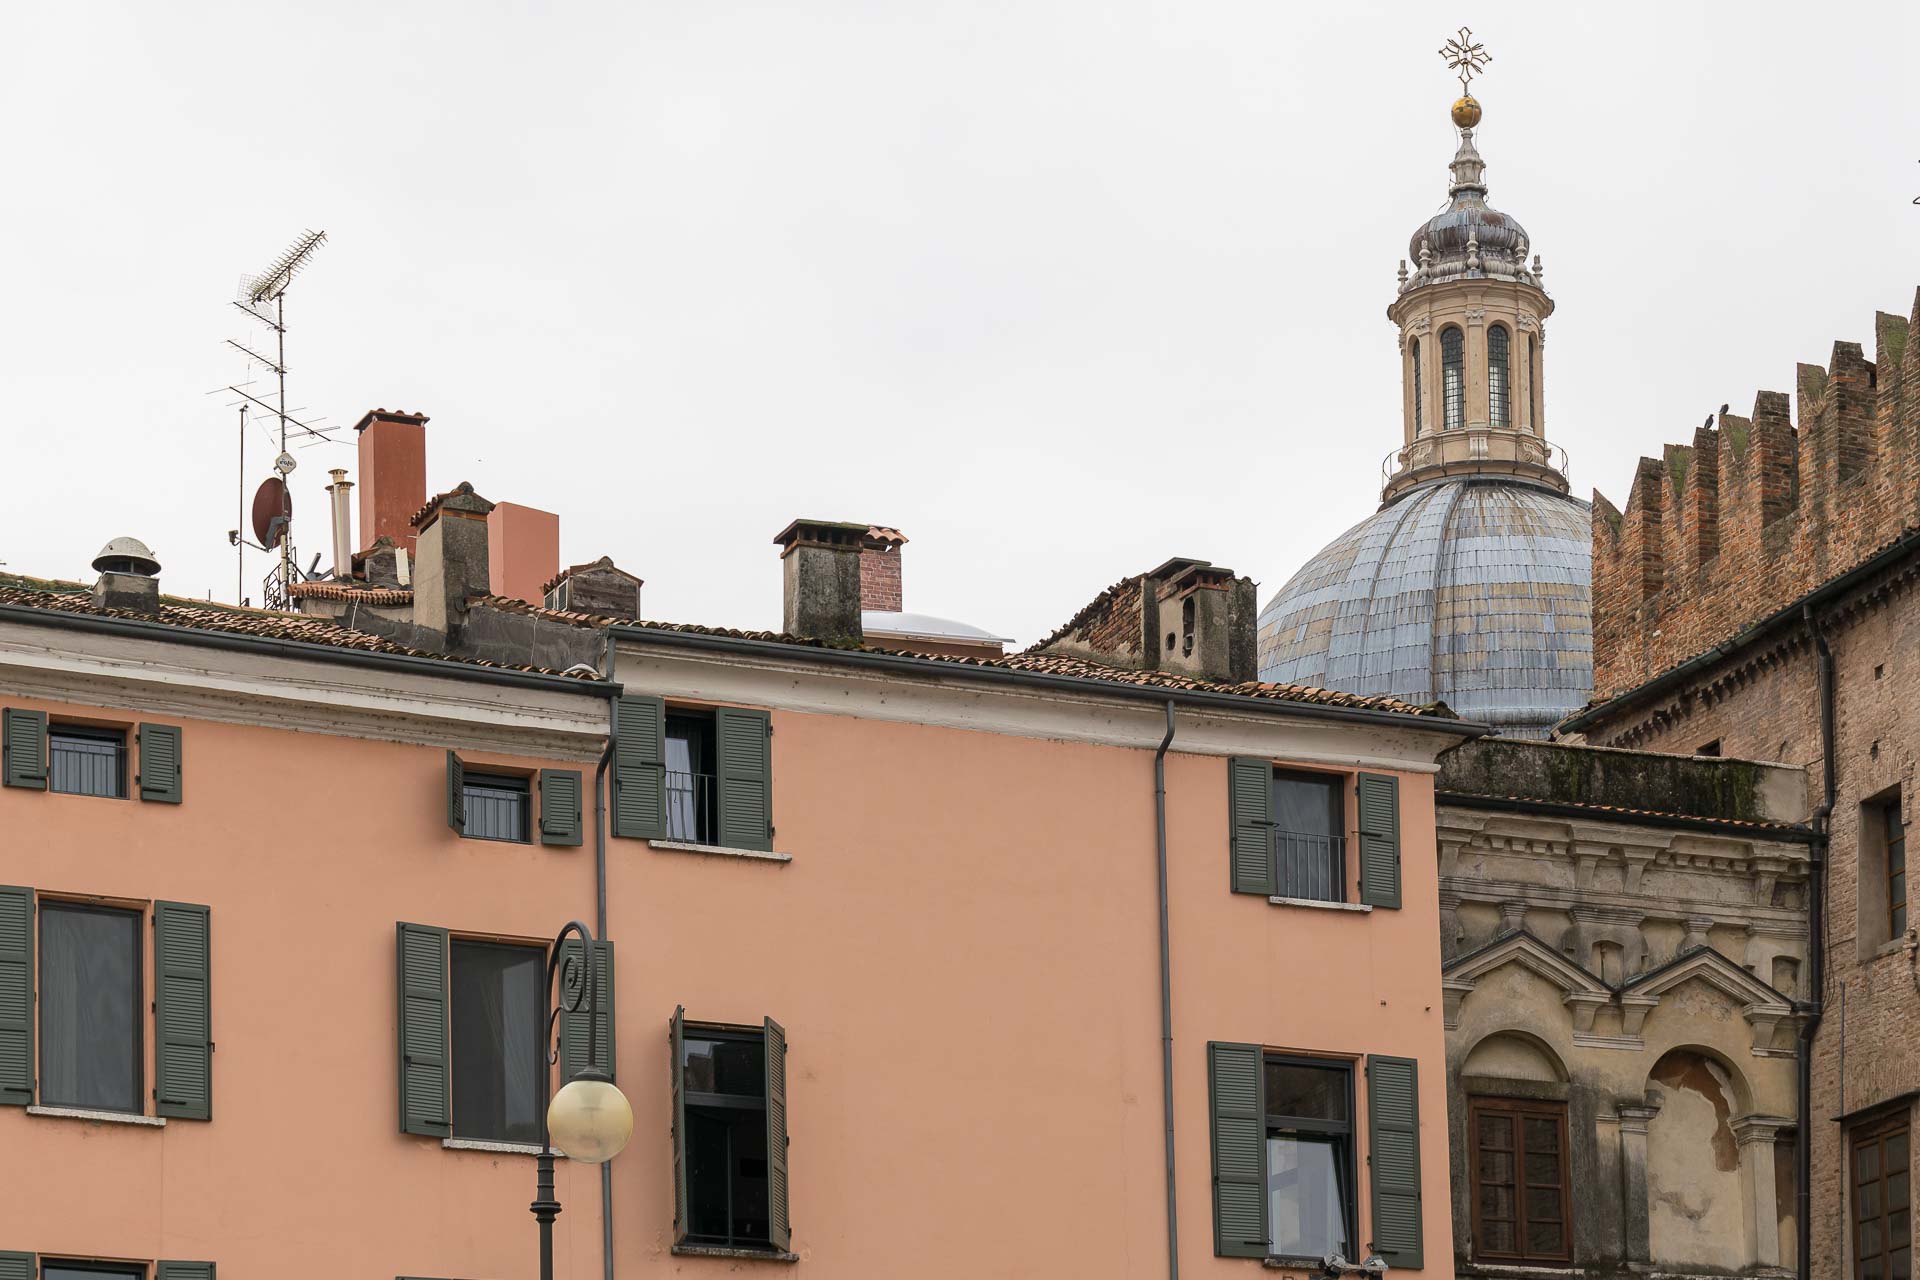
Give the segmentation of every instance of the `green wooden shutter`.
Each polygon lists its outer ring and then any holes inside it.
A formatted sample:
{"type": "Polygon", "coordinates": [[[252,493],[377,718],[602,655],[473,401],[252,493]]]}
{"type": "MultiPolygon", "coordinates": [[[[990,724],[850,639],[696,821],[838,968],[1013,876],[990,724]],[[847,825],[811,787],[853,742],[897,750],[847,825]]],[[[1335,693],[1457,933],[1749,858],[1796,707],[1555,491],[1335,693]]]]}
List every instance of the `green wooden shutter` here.
{"type": "MultiPolygon", "coordinates": [[[[612,1077],[615,1069],[614,1039],[615,983],[614,947],[612,941],[602,940],[594,943],[595,983],[597,990],[597,1041],[594,1065],[612,1077]]],[[[579,1011],[567,1012],[563,1001],[560,1022],[560,1051],[561,1085],[587,1066],[588,1016],[585,1003],[579,1011]]],[[[569,1000],[580,983],[581,944],[577,938],[568,937],[562,945],[563,975],[568,973],[567,965],[572,963],[574,977],[564,993],[569,1000]]]]}
{"type": "Polygon", "coordinates": [[[465,824],[464,789],[464,763],[456,753],[450,750],[446,753],[447,767],[447,824],[456,832],[464,834],[465,824]]]}
{"type": "Polygon", "coordinates": [[[768,851],[772,850],[770,752],[770,718],[766,711],[721,708],[716,711],[718,779],[718,844],[733,848],[768,851]]]}
{"type": "Polygon", "coordinates": [[[540,773],[540,837],[543,844],[569,846],[582,845],[582,773],[576,770],[542,769],[540,773]]]}
{"type": "Polygon", "coordinates": [[[1423,1250],[1417,1062],[1407,1058],[1371,1055],[1367,1059],[1369,1150],[1372,1215],[1372,1245],[1394,1269],[1423,1268],[1423,1250]]]}
{"type": "Polygon", "coordinates": [[[0,718],[3,727],[0,731],[0,754],[4,755],[3,781],[6,786],[43,790],[47,789],[47,713],[16,708],[6,708],[0,718]]]}
{"type": "Polygon", "coordinates": [[[37,1271],[35,1254],[25,1252],[0,1251],[0,1280],[35,1280],[37,1271]]]}
{"type": "Polygon", "coordinates": [[[446,929],[405,923],[397,924],[400,1078],[399,1101],[401,1132],[443,1137],[450,1136],[449,1066],[448,937],[446,929]]]}
{"type": "Polygon", "coordinates": [[[1402,906],[1398,778],[1390,776],[1361,773],[1358,784],[1360,898],[1363,903],[1385,908],[1398,909],[1402,906]]]}
{"type": "Polygon", "coordinates": [[[180,727],[172,725],[140,724],[137,734],[139,798],[144,801],[180,804],[182,799],[182,748],[180,727]]]}
{"type": "Polygon", "coordinates": [[[688,1205],[689,1201],[684,1066],[684,1006],[677,1006],[670,1020],[670,1087],[672,1166],[674,1194],[674,1215],[673,1238],[676,1244],[683,1242],[688,1234],[688,1205]]]}
{"type": "Polygon", "coordinates": [[[215,1280],[215,1263],[208,1261],[173,1261],[161,1260],[156,1265],[156,1280],[215,1280]]]}
{"type": "Polygon", "coordinates": [[[209,907],[161,901],[154,906],[155,955],[156,1109],[161,1116],[203,1120],[211,1119],[210,936],[209,907]]]}
{"type": "Polygon", "coordinates": [[[789,1204],[788,1151],[786,1084],[786,1042],[784,1029],[770,1017],[764,1020],[766,1078],[766,1103],[768,1167],[769,1221],[770,1241],[775,1248],[786,1251],[792,1246],[789,1204]]]}
{"type": "Polygon", "coordinates": [[[1214,1243],[1216,1256],[1265,1258],[1268,1251],[1264,1085],[1261,1048],[1256,1045],[1209,1042],[1208,1054],[1213,1180],[1214,1243]]]}
{"type": "Polygon", "coordinates": [[[1273,766],[1270,760],[1239,757],[1229,760],[1230,857],[1232,891],[1270,897],[1277,892],[1272,804],[1273,766]]]}
{"type": "Polygon", "coordinates": [[[615,706],[616,742],[613,813],[613,835],[634,838],[662,838],[666,830],[665,773],[665,709],[662,699],[642,696],[620,697],[615,706]]]}
{"type": "Polygon", "coordinates": [[[0,1104],[26,1106],[33,1104],[34,1025],[32,952],[34,896],[32,888],[0,885],[0,1104]]]}

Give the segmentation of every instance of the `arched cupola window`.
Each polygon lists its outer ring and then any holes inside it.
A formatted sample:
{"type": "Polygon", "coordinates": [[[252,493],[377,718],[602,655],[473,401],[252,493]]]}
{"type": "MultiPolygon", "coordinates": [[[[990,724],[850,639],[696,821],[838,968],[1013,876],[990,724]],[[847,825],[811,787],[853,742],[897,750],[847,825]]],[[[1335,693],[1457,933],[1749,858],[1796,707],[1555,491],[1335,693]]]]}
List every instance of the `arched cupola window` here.
{"type": "Polygon", "coordinates": [[[1446,429],[1458,429],[1464,425],[1464,340],[1462,331],[1456,327],[1447,327],[1441,334],[1444,413],[1442,426],[1446,429]]]}
{"type": "Polygon", "coordinates": [[[1509,333],[1504,325],[1494,324],[1488,328],[1488,389],[1490,421],[1493,428],[1508,428],[1511,424],[1511,411],[1509,333]]]}
{"type": "Polygon", "coordinates": [[[1528,335],[1528,362],[1530,401],[1530,427],[1535,434],[1540,434],[1542,430],[1541,372],[1537,339],[1532,333],[1528,335]]]}
{"type": "Polygon", "coordinates": [[[1414,338],[1410,344],[1412,366],[1413,423],[1415,435],[1421,434],[1424,430],[1423,417],[1423,375],[1419,338],[1414,338]]]}

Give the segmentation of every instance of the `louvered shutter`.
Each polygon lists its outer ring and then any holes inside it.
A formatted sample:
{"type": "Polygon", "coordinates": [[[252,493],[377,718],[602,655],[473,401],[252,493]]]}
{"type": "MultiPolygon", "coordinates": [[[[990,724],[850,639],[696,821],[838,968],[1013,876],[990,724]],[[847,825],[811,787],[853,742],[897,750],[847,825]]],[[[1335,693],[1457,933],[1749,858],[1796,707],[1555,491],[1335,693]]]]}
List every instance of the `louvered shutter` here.
{"type": "Polygon", "coordinates": [[[447,769],[447,823],[455,832],[465,834],[464,774],[464,761],[454,752],[450,750],[446,753],[447,769]]]}
{"type": "Polygon", "coordinates": [[[0,1251],[0,1280],[35,1280],[37,1271],[35,1254],[25,1252],[0,1251]]]}
{"type": "Polygon", "coordinates": [[[1229,760],[1230,857],[1232,891],[1270,897],[1277,892],[1272,804],[1273,768],[1270,760],[1239,757],[1229,760]]]}
{"type": "Polygon", "coordinates": [[[684,1006],[677,1006],[670,1020],[670,1088],[672,1167],[674,1195],[674,1216],[673,1237],[676,1244],[683,1242],[688,1234],[688,1207],[689,1199],[684,1067],[684,1006]]]}
{"type": "Polygon", "coordinates": [[[770,718],[765,711],[719,708],[716,713],[719,806],[719,843],[725,847],[764,851],[771,851],[770,718]]]}
{"type": "Polygon", "coordinates": [[[613,835],[634,838],[662,838],[665,834],[665,709],[662,699],[642,696],[620,697],[615,706],[616,734],[613,835]]]}
{"type": "Polygon", "coordinates": [[[210,914],[207,906],[162,901],[155,904],[156,1111],[162,1116],[204,1120],[211,1119],[210,914]]]}
{"type": "Polygon", "coordinates": [[[1266,1154],[1262,1052],[1258,1045],[1209,1042],[1208,1053],[1213,1179],[1214,1246],[1216,1256],[1265,1258],[1268,1250],[1268,1230],[1266,1218],[1266,1154]]]}
{"type": "Polygon", "coordinates": [[[785,1251],[791,1248],[791,1231],[789,1205],[788,1150],[786,1085],[786,1043],[784,1029],[770,1017],[764,1020],[766,1077],[766,1103],[768,1167],[769,1225],[770,1241],[775,1248],[785,1251]]]}
{"type": "Polygon", "coordinates": [[[1360,774],[1357,785],[1358,790],[1360,897],[1363,903],[1385,908],[1400,909],[1402,903],[1399,795],[1398,778],[1384,775],[1360,774]]]}
{"type": "Polygon", "coordinates": [[[0,885],[0,1104],[26,1106],[33,1102],[34,1027],[32,946],[34,894],[31,888],[0,885]]]}
{"type": "Polygon", "coordinates": [[[161,1260],[156,1265],[156,1280],[215,1280],[215,1263],[208,1261],[173,1261],[161,1260]]]}
{"type": "Polygon", "coordinates": [[[0,755],[4,755],[3,780],[6,786],[43,790],[47,789],[47,713],[7,707],[0,717],[0,755]]]}
{"type": "Polygon", "coordinates": [[[541,843],[550,845],[577,846],[582,845],[582,773],[575,770],[542,769],[540,773],[540,827],[541,843]]]}
{"type": "Polygon", "coordinates": [[[137,733],[139,798],[144,801],[180,804],[182,799],[182,748],[180,727],[171,725],[141,724],[137,733]]]}
{"type": "MultiPolygon", "coordinates": [[[[587,1065],[588,1019],[587,1004],[584,1000],[579,1011],[564,1011],[581,979],[581,944],[577,938],[568,937],[562,945],[562,973],[574,975],[564,992],[560,1022],[560,1064],[562,1085],[587,1065]]],[[[615,1069],[614,1039],[615,981],[614,947],[611,941],[601,940],[594,943],[595,981],[597,997],[595,1066],[612,1077],[615,1069]]]]}
{"type": "Polygon", "coordinates": [[[450,1136],[449,1066],[448,937],[446,929],[402,923],[397,926],[400,1075],[399,1103],[401,1132],[441,1137],[450,1136]]]}
{"type": "Polygon", "coordinates": [[[1421,1194],[1417,1062],[1407,1058],[1371,1055],[1367,1059],[1369,1150],[1372,1215],[1372,1243],[1393,1269],[1423,1268],[1422,1198],[1421,1194]]]}

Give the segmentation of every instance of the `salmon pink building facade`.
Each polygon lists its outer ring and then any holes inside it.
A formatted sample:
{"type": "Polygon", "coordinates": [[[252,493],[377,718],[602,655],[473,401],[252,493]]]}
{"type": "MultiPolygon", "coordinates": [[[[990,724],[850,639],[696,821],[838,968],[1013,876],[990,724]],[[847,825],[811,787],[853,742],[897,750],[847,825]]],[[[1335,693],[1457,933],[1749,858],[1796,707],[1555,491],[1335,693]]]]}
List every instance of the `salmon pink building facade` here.
{"type": "Polygon", "coordinates": [[[533,1175],[543,1091],[586,1062],[581,1017],[562,1017],[551,1068],[540,1024],[546,941],[575,918],[603,939],[599,1059],[633,1106],[634,1137],[603,1169],[561,1161],[555,1272],[573,1278],[780,1271],[825,1277],[1043,1275],[1252,1277],[1263,1263],[1309,1275],[1328,1253],[1415,1273],[1452,1265],[1433,781],[1437,756],[1478,730],[1433,708],[1251,681],[1251,584],[1201,561],[1175,561],[1115,585],[1048,641],[1021,655],[954,659],[861,641],[857,527],[798,521],[781,537],[787,626],[751,634],[552,609],[487,594],[485,501],[466,490],[423,510],[410,589],[344,579],[302,616],[192,605],[110,571],[95,589],[15,578],[0,583],[0,699],[7,735],[0,840],[0,1143],[17,1175],[0,1201],[0,1277],[61,1276],[77,1266],[142,1277],[367,1275],[465,1280],[534,1274],[533,1175]]]}

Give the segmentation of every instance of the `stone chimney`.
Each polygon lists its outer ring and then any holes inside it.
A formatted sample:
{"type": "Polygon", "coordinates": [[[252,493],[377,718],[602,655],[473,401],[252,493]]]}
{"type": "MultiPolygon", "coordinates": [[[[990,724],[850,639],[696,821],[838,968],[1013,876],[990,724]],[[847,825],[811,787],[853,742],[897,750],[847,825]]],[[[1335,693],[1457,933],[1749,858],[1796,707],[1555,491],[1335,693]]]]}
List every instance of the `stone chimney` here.
{"type": "Polygon", "coordinates": [[[608,556],[589,564],[572,566],[562,571],[543,587],[545,606],[550,609],[632,621],[640,619],[642,579],[616,567],[608,556]]]}
{"type": "Polygon", "coordinates": [[[1176,557],[1143,574],[1124,579],[1104,592],[1030,652],[1083,658],[1120,668],[1164,672],[1221,683],[1242,683],[1255,679],[1257,606],[1254,581],[1203,560],[1176,557]]]}
{"type": "Polygon", "coordinates": [[[414,626],[450,640],[465,621],[469,599],[490,593],[488,517],[495,505],[474,492],[470,483],[463,482],[455,489],[432,498],[412,519],[417,541],[413,576],[414,626]]]}
{"type": "Polygon", "coordinates": [[[160,611],[158,574],[161,566],[149,548],[138,539],[122,536],[108,542],[92,562],[92,567],[101,574],[92,591],[93,607],[158,616],[160,611]]]}
{"type": "Polygon", "coordinates": [[[876,526],[869,528],[861,546],[860,572],[861,584],[861,606],[863,610],[899,612],[903,609],[903,588],[901,550],[907,540],[897,529],[876,526]]]}
{"type": "Polygon", "coordinates": [[[788,634],[813,639],[838,647],[856,647],[862,642],[862,548],[871,528],[869,524],[795,520],[773,539],[782,548],[783,576],[783,630],[788,634]]]}
{"type": "Polygon", "coordinates": [[[392,539],[398,548],[411,551],[418,532],[410,522],[426,501],[426,457],[424,431],[427,415],[377,409],[367,412],[355,427],[358,439],[359,505],[360,538],[370,547],[383,535],[392,539]]]}

